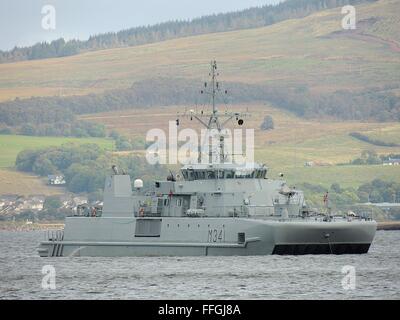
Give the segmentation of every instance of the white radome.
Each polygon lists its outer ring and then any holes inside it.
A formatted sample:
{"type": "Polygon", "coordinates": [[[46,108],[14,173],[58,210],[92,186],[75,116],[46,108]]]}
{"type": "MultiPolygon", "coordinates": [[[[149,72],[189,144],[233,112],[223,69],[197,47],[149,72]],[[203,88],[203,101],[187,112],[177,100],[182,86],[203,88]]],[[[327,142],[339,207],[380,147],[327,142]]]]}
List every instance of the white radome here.
{"type": "Polygon", "coordinates": [[[134,182],[134,187],[135,189],[139,189],[143,188],[143,180],[139,179],[136,179],[134,182]]]}

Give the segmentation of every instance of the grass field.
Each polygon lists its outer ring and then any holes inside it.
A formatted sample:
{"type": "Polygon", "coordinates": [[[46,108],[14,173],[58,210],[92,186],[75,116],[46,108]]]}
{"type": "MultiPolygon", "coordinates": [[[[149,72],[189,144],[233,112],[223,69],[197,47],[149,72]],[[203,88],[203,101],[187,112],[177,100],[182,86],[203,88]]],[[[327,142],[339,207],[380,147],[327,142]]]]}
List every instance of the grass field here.
{"type": "MultiPolygon", "coordinates": [[[[329,186],[335,181],[346,187],[354,187],[377,178],[389,180],[400,181],[400,167],[372,166],[337,166],[359,157],[363,150],[374,150],[379,154],[400,153],[400,148],[386,147],[378,147],[348,136],[350,132],[356,131],[370,135],[379,134],[383,132],[390,132],[393,138],[398,138],[396,132],[400,132],[400,123],[370,123],[350,121],[310,121],[271,107],[267,105],[232,106],[231,110],[239,111],[248,109],[253,114],[250,118],[245,120],[245,128],[255,128],[255,157],[257,161],[266,163],[270,170],[270,176],[276,178],[282,171],[290,183],[298,183],[307,182],[329,186]],[[271,131],[263,131],[259,129],[262,119],[267,115],[271,115],[274,120],[275,129],[271,131]],[[323,162],[329,166],[309,167],[303,165],[308,161],[323,162]]],[[[84,120],[102,123],[109,129],[114,129],[130,137],[144,137],[150,129],[159,128],[168,133],[168,121],[175,120],[178,112],[182,112],[185,107],[162,107],[151,109],[140,109],[81,116],[84,120]]],[[[188,127],[200,129],[198,125],[188,119],[182,119],[180,130],[188,127]]],[[[232,122],[228,127],[235,128],[232,122]]]]}
{"type": "Polygon", "coordinates": [[[366,131],[363,133],[367,136],[372,139],[379,140],[388,143],[395,143],[400,145],[400,126],[398,125],[389,126],[391,125],[387,126],[378,130],[366,131]]]}
{"type": "MultiPolygon", "coordinates": [[[[334,183],[339,183],[341,187],[351,187],[356,188],[362,184],[370,182],[375,179],[381,179],[387,181],[392,181],[396,182],[400,181],[400,171],[399,167],[385,166],[375,165],[377,166],[342,166],[320,167],[307,168],[305,167],[294,167],[281,171],[285,174],[285,179],[291,184],[297,184],[307,182],[316,185],[320,185],[326,187],[330,187],[334,183]]],[[[278,176],[278,172],[274,167],[270,173],[270,177],[275,178],[278,176]]]]}
{"type": "Polygon", "coordinates": [[[0,195],[7,194],[16,194],[25,196],[42,194],[47,195],[52,195],[65,193],[65,189],[61,187],[51,187],[47,185],[45,179],[39,177],[34,175],[18,172],[14,170],[10,169],[0,169],[0,195]]]}
{"type": "Polygon", "coordinates": [[[112,150],[113,142],[112,140],[96,138],[76,138],[54,137],[37,137],[14,135],[0,135],[0,168],[9,168],[14,166],[16,157],[19,152],[26,149],[37,149],[52,146],[58,146],[69,142],[82,144],[89,143],[93,143],[97,144],[101,147],[112,150]]]}
{"type": "Polygon", "coordinates": [[[360,23],[356,32],[346,32],[341,29],[342,14],[340,8],[320,12],[305,18],[285,21],[268,27],[212,34],[190,37],[134,47],[91,52],[69,57],[4,64],[0,64],[0,101],[23,97],[54,95],[68,95],[94,93],[113,88],[127,88],[137,81],[145,79],[161,77],[169,78],[174,77],[197,78],[207,75],[209,61],[217,58],[225,81],[235,81],[252,83],[275,83],[282,86],[290,86],[296,84],[306,84],[315,92],[330,92],[341,89],[364,89],[370,85],[389,86],[395,90],[400,87],[400,53],[399,41],[400,19],[398,15],[400,0],[382,0],[373,3],[357,6],[357,19],[360,23]],[[370,25],[366,20],[374,18],[376,23],[370,25]],[[360,37],[357,32],[363,32],[360,37]]]}

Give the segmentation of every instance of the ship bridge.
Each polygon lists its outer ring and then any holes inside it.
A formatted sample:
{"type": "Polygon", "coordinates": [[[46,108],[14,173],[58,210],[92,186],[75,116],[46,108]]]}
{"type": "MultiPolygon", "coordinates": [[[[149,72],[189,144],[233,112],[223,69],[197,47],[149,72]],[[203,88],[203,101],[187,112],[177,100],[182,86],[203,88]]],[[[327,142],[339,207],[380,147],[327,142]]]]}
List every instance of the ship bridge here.
{"type": "Polygon", "coordinates": [[[182,175],[185,181],[205,180],[224,179],[265,179],[268,169],[265,165],[261,165],[257,163],[247,163],[244,165],[239,165],[233,164],[223,163],[221,164],[207,164],[185,165],[181,170],[182,175]]]}

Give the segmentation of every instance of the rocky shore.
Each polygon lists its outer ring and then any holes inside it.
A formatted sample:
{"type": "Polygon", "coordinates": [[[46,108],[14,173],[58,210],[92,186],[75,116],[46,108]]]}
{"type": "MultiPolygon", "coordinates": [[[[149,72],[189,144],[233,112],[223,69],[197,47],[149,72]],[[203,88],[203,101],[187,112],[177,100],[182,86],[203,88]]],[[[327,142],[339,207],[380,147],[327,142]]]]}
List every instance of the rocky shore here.
{"type": "Polygon", "coordinates": [[[400,221],[387,221],[385,222],[378,222],[378,230],[400,230],[400,221]]]}
{"type": "Polygon", "coordinates": [[[0,231],[24,231],[47,230],[59,230],[64,228],[64,224],[63,221],[55,221],[47,222],[33,223],[22,221],[1,221],[0,224],[0,231]]]}

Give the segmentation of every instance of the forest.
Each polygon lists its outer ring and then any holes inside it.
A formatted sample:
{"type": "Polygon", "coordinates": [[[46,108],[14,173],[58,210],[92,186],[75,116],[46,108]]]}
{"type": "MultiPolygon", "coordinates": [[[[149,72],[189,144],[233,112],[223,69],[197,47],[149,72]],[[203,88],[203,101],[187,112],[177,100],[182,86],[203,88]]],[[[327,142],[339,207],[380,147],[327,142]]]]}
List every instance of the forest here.
{"type": "Polygon", "coordinates": [[[381,179],[374,179],[373,181],[360,185],[357,189],[353,188],[342,188],[338,183],[334,183],[328,188],[319,185],[315,185],[308,183],[304,183],[300,185],[300,189],[304,190],[308,200],[308,202],[314,206],[321,206],[323,203],[323,195],[327,192],[329,192],[329,199],[332,205],[334,205],[339,208],[345,206],[371,202],[372,203],[378,203],[385,202],[392,203],[397,202],[400,198],[400,183],[392,181],[385,181],[381,179]]]}
{"type": "Polygon", "coordinates": [[[72,111],[67,108],[53,104],[45,98],[40,98],[36,100],[24,101],[17,99],[11,102],[0,104],[0,134],[19,134],[31,136],[61,136],[84,137],[106,137],[106,131],[103,125],[90,122],[78,121],[72,111]]]}
{"type": "MultiPolygon", "coordinates": [[[[76,124],[75,117],[77,115],[137,108],[147,108],[155,106],[182,105],[193,106],[193,104],[200,106],[209,103],[209,97],[200,93],[198,81],[190,81],[183,79],[168,79],[160,78],[137,82],[131,88],[110,90],[103,93],[79,96],[61,97],[37,97],[26,99],[17,99],[0,103],[0,133],[6,130],[23,133],[23,127],[29,125],[35,126],[39,132],[47,131],[44,126],[54,127],[55,130],[48,130],[50,136],[52,131],[65,127],[66,134],[77,135],[69,132],[67,128],[85,129],[76,124]]],[[[220,96],[218,103],[223,104],[228,104],[254,102],[269,103],[275,107],[289,111],[299,116],[314,119],[329,117],[346,120],[400,121],[400,97],[390,93],[383,92],[385,88],[371,87],[358,91],[351,91],[343,90],[324,95],[311,93],[307,86],[303,85],[288,87],[283,87],[260,84],[224,83],[227,93],[220,96]]],[[[103,136],[102,127],[95,127],[85,131],[90,136],[103,136]]],[[[363,138],[357,135],[358,139],[363,138]]]]}
{"type": "Polygon", "coordinates": [[[267,5],[229,13],[211,15],[184,21],[171,21],[150,26],[142,26],[116,32],[112,32],[91,36],[87,41],[75,40],[66,41],[62,38],[49,42],[43,42],[27,47],[16,47],[9,51],[0,51],[0,63],[51,58],[69,56],[84,52],[121,47],[135,46],[144,44],[153,43],[183,37],[203,34],[262,27],[270,25],[284,20],[304,17],[318,11],[350,4],[353,5],[366,2],[373,2],[377,0],[288,0],[276,5],[267,5]]]}
{"type": "Polygon", "coordinates": [[[85,192],[90,193],[97,192],[103,189],[106,175],[110,170],[112,164],[116,165],[132,177],[137,178],[139,177],[146,181],[145,185],[149,186],[150,180],[167,175],[165,169],[158,165],[149,165],[146,160],[142,157],[125,156],[115,157],[110,156],[107,152],[95,144],[90,144],[78,145],[69,143],[58,147],[52,147],[36,150],[24,150],[19,153],[16,160],[16,169],[23,172],[30,172],[42,176],[59,173],[63,174],[65,178],[68,190],[75,193],[80,193],[85,192]]]}

